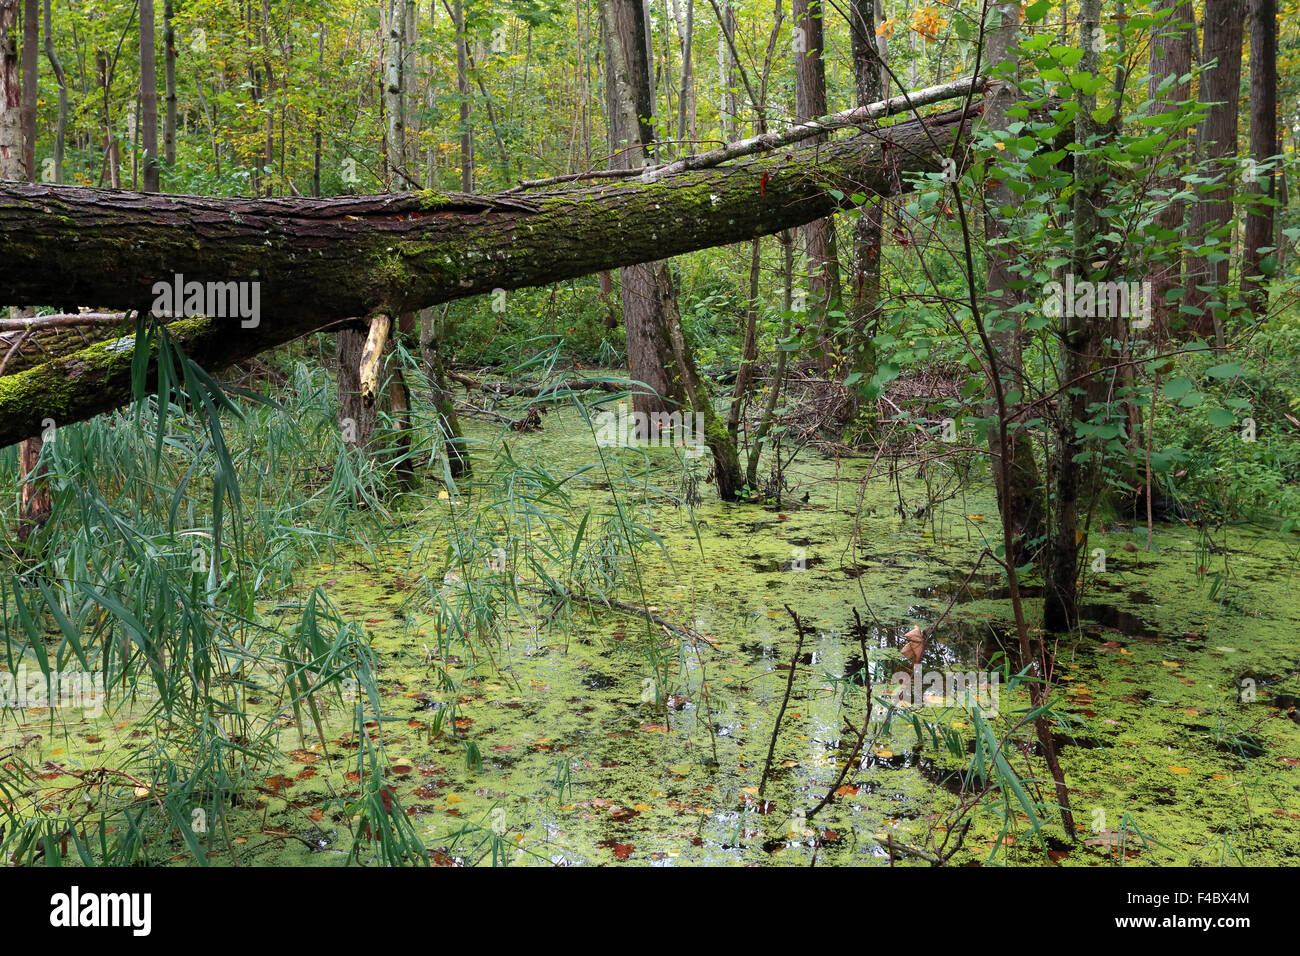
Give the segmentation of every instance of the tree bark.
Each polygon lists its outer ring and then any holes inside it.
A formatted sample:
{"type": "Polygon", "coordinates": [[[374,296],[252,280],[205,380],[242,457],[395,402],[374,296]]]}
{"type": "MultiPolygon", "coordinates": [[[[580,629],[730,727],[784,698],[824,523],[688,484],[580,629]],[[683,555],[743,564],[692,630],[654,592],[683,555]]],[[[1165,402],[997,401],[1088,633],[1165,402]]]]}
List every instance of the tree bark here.
{"type": "Polygon", "coordinates": [[[163,36],[164,54],[165,109],[163,125],[163,146],[164,162],[171,176],[176,162],[175,143],[177,116],[177,98],[175,68],[176,58],[173,0],[164,0],[164,32],[163,36]]]}
{"type": "Polygon", "coordinates": [[[21,116],[22,94],[20,80],[20,64],[17,39],[17,28],[19,8],[18,0],[0,0],[0,179],[24,179],[23,162],[24,143],[21,116]]]}
{"type": "MultiPolygon", "coordinates": [[[[875,349],[872,341],[877,329],[880,307],[884,212],[884,200],[877,200],[862,207],[853,225],[850,313],[854,336],[847,346],[852,371],[867,379],[876,372],[875,349]]],[[[848,7],[854,75],[858,106],[863,107],[884,99],[885,71],[878,43],[875,0],[852,0],[848,7]]],[[[858,401],[856,391],[852,393],[852,411],[844,438],[851,443],[875,428],[874,402],[864,405],[858,401]]]]}
{"type": "MultiPolygon", "coordinates": [[[[648,164],[653,139],[649,71],[644,38],[648,29],[641,0],[601,0],[600,11],[605,58],[606,96],[610,151],[615,169],[636,169],[648,164]]],[[[685,399],[680,372],[668,332],[666,305],[660,296],[671,284],[656,274],[664,267],[653,259],[621,269],[620,284],[630,376],[649,387],[649,392],[639,392],[632,397],[633,411],[648,415],[680,409],[685,399]]]]}
{"type": "Polygon", "coordinates": [[[36,174],[35,151],[38,86],[37,79],[39,52],[39,0],[25,0],[23,11],[22,86],[21,122],[23,130],[22,158],[23,162],[23,177],[34,179],[36,174]]]}
{"type": "Polygon", "coordinates": [[[158,147],[158,114],[155,49],[155,14],[153,0],[140,0],[139,21],[140,63],[140,89],[142,112],[141,144],[144,156],[143,177],[143,191],[148,192],[158,192],[160,187],[158,147]]]}
{"type": "MultiPolygon", "coordinates": [[[[174,336],[199,364],[216,370],[339,320],[384,311],[397,314],[502,288],[534,286],[774,233],[830,214],[838,204],[827,188],[850,195],[859,189],[887,194],[906,187],[908,172],[937,171],[958,137],[968,135],[971,114],[955,110],[839,142],[641,182],[586,186],[520,198],[417,193],[321,200],[215,198],[144,194],[50,185],[0,183],[0,301],[38,305],[60,300],[98,303],[107,308],[150,309],[154,283],[182,274],[186,281],[258,281],[262,321],[246,329],[238,318],[174,321],[174,336]]],[[[46,415],[65,425],[125,404],[131,396],[130,353],[109,342],[0,380],[0,448],[35,433],[46,415]]]]}
{"type": "Polygon", "coordinates": [[[420,342],[422,358],[425,364],[427,381],[430,386],[432,402],[439,415],[442,445],[450,474],[454,479],[470,472],[471,468],[470,456],[463,444],[463,434],[455,406],[454,396],[447,384],[447,373],[441,356],[442,328],[435,309],[431,308],[420,311],[420,342]]]}
{"type": "MultiPolygon", "coordinates": [[[[1191,71],[1196,42],[1196,26],[1192,0],[1161,0],[1160,10],[1173,10],[1169,17],[1157,23],[1151,43],[1148,93],[1154,115],[1172,110],[1171,101],[1185,101],[1191,97],[1191,71]],[[1160,87],[1171,76],[1176,79],[1162,94],[1160,87]]],[[[1170,302],[1169,293],[1180,285],[1182,257],[1180,245],[1169,250],[1167,261],[1156,266],[1151,274],[1153,315],[1150,334],[1155,341],[1165,341],[1174,327],[1182,325],[1178,300],[1170,302]]],[[[1182,231],[1186,203],[1179,200],[1167,202],[1155,215],[1155,226],[1161,230],[1182,231]]],[[[1176,173],[1160,180],[1157,185],[1160,189],[1176,193],[1181,187],[1181,183],[1176,173]]],[[[1159,156],[1155,162],[1170,162],[1183,157],[1159,156]]],[[[1170,131],[1171,136],[1178,138],[1181,131],[1170,131]]]]}
{"type": "Polygon", "coordinates": [[[459,103],[461,170],[462,190],[467,193],[474,192],[474,137],[471,119],[472,115],[471,91],[468,73],[468,52],[464,13],[461,0],[455,0],[452,12],[456,34],[457,76],[459,103]]]}
{"type": "MultiPolygon", "coordinates": [[[[1277,0],[1251,0],[1250,13],[1250,152],[1254,161],[1261,165],[1280,153],[1277,130],[1277,0]]],[[[1248,306],[1256,316],[1265,315],[1268,307],[1264,262],[1275,255],[1264,250],[1274,247],[1275,198],[1277,178],[1273,171],[1255,173],[1246,184],[1247,191],[1269,201],[1249,203],[1245,222],[1242,278],[1243,294],[1248,306]]]]}
{"type": "Polygon", "coordinates": [[[51,25],[51,0],[45,0],[44,9],[44,50],[59,89],[58,110],[53,161],[53,178],[56,183],[64,183],[63,167],[64,163],[66,133],[69,107],[66,75],[54,46],[51,25]]]}
{"type": "MultiPolygon", "coordinates": [[[[820,333],[818,365],[827,370],[833,362],[829,314],[840,300],[842,295],[834,229],[830,218],[807,223],[802,229],[807,262],[810,273],[808,285],[810,303],[816,311],[813,321],[820,333]]],[[[806,122],[828,113],[825,82],[823,5],[821,0],[794,0],[793,11],[796,28],[802,31],[803,49],[796,43],[796,122],[806,122]]]]}
{"type": "MultiPolygon", "coordinates": [[[[1198,158],[1211,161],[1210,173],[1223,176],[1223,183],[1203,193],[1191,210],[1190,238],[1202,245],[1217,243],[1218,250],[1224,251],[1226,235],[1216,238],[1212,233],[1230,231],[1233,218],[1233,184],[1237,163],[1239,106],[1243,35],[1246,12],[1246,0],[1206,0],[1201,64],[1208,65],[1200,78],[1200,102],[1210,104],[1197,136],[1198,158]]],[[[1231,256],[1212,263],[1204,253],[1187,257],[1185,306],[1190,310],[1193,331],[1203,338],[1213,337],[1221,345],[1224,338],[1223,323],[1231,256]]]]}

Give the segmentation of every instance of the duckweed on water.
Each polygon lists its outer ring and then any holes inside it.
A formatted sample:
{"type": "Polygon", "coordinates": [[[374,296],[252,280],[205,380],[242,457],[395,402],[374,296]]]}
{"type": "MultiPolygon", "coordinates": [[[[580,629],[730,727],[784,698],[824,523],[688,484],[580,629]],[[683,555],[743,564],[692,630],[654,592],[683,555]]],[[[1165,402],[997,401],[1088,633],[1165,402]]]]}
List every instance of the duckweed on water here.
{"type": "MultiPolygon", "coordinates": [[[[1148,552],[1145,528],[1108,527],[1088,542],[1107,551],[1106,572],[1089,573],[1084,629],[1056,647],[1060,749],[1082,839],[1071,846],[1048,808],[1040,840],[1020,806],[993,793],[970,808],[969,755],[947,749],[913,714],[971,739],[970,713],[904,703],[882,731],[880,703],[872,735],[824,810],[806,819],[840,777],[866,712],[860,679],[869,670],[883,699],[906,668],[899,651],[913,626],[930,630],[921,670],[1002,671],[996,723],[1004,732],[1029,705],[1022,685],[1009,690],[1009,609],[997,574],[970,571],[997,536],[995,503],[983,487],[921,521],[898,515],[896,491],[880,478],[861,486],[868,462],[801,455],[788,472],[794,504],[780,510],[680,501],[684,464],[668,449],[610,452],[603,466],[576,412],[552,411],[541,433],[509,437],[514,467],[577,475],[546,499],[547,519],[520,513],[489,566],[456,552],[457,530],[471,520],[478,490],[469,485],[443,497],[429,484],[408,495],[385,542],[297,572],[295,593],[258,608],[266,620],[290,622],[314,590],[366,633],[377,661],[378,720],[363,707],[359,738],[355,695],[323,694],[319,730],[307,712],[275,714],[279,755],[250,791],[196,837],[214,862],[341,865],[369,852],[357,813],[369,741],[384,744],[383,800],[398,807],[435,864],[887,864],[891,847],[933,848],[950,835],[961,843],[953,863],[1163,864],[1286,863],[1300,855],[1300,734],[1292,702],[1300,696],[1300,665],[1294,645],[1295,543],[1250,527],[1202,533],[1181,525],[1158,525],[1148,552]],[[647,608],[661,619],[547,596],[558,540],[545,523],[613,532],[602,521],[620,510],[644,529],[635,562],[621,561],[617,602],[647,608]],[[793,659],[795,671],[763,793],[759,788],[793,659]],[[477,624],[462,633],[447,609],[477,607],[477,624]],[[513,597],[484,612],[483,588],[512,591],[513,597]],[[808,628],[798,659],[789,605],[808,628]]],[[[157,734],[159,718],[139,704],[109,715],[72,720],[29,712],[5,728],[1,746],[43,771],[28,793],[49,807],[74,797],[75,773],[88,767],[122,767],[157,734]]],[[[1006,757],[1035,800],[1051,803],[1031,733],[1013,735],[1006,757]]],[[[595,561],[565,587],[599,596],[595,561]]],[[[177,826],[171,859],[189,861],[177,826]]],[[[253,680],[247,706],[260,707],[253,680]]]]}

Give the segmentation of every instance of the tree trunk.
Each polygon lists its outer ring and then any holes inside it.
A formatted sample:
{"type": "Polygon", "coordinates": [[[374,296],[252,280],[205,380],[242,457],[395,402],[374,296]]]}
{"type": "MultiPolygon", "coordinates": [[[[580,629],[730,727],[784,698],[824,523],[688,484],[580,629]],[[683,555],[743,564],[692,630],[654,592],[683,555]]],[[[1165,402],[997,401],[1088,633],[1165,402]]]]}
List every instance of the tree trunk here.
{"type": "MultiPolygon", "coordinates": [[[[605,59],[607,118],[614,169],[637,169],[649,163],[653,129],[649,121],[652,106],[644,38],[648,28],[640,0],[601,0],[600,10],[605,59]]],[[[663,268],[654,258],[620,270],[620,283],[630,376],[649,387],[649,393],[640,392],[632,397],[633,410],[647,416],[680,409],[686,399],[670,336],[662,293],[671,286],[656,274],[663,268]]]]}
{"type": "Polygon", "coordinates": [[[730,0],[721,0],[719,15],[718,63],[719,67],[719,98],[720,132],[722,140],[729,142],[736,138],[738,111],[736,87],[736,67],[731,50],[735,39],[736,26],[735,13],[730,0]]]}
{"type": "Polygon", "coordinates": [[[25,0],[23,10],[22,85],[21,122],[23,132],[22,160],[23,164],[22,178],[34,179],[36,175],[35,150],[38,88],[37,75],[39,52],[39,0],[25,0]]]}
{"type": "MultiPolygon", "coordinates": [[[[1193,3],[1189,0],[1161,0],[1159,10],[1172,10],[1171,15],[1156,25],[1151,43],[1148,93],[1154,115],[1172,110],[1171,101],[1185,101],[1191,97],[1191,73],[1196,40],[1196,28],[1193,3]],[[1162,94],[1160,89],[1163,82],[1170,76],[1176,78],[1162,94]],[[1185,83],[1179,80],[1184,76],[1190,77],[1185,83]]],[[[1169,293],[1180,286],[1182,253],[1180,245],[1167,250],[1168,260],[1154,267],[1151,275],[1152,325],[1149,333],[1156,342],[1166,341],[1174,327],[1180,327],[1184,321],[1179,312],[1179,300],[1170,301],[1169,293]]],[[[1165,203],[1155,215],[1155,227],[1163,230],[1182,231],[1186,204],[1179,200],[1165,203]]],[[[1156,187],[1172,193],[1182,188],[1181,180],[1175,174],[1157,181],[1156,187]]],[[[1154,161],[1165,162],[1178,158],[1161,155],[1154,161]]],[[[1169,136],[1177,138],[1182,131],[1168,130],[1169,136]]]]}
{"type": "MultiPolygon", "coordinates": [[[[35,179],[34,142],[35,138],[36,62],[37,40],[35,4],[29,1],[25,9],[22,92],[19,92],[18,58],[15,54],[17,0],[10,6],[0,7],[0,179],[35,179]],[[19,138],[16,143],[11,138],[15,133],[19,138]]],[[[41,458],[44,441],[43,424],[30,430],[19,446],[19,470],[24,479],[20,494],[19,522],[16,531],[19,541],[26,541],[35,529],[48,519],[52,506],[48,485],[44,479],[41,458]]],[[[35,313],[30,310],[18,310],[27,317],[35,313]]]]}
{"type": "MultiPolygon", "coordinates": [[[[1280,153],[1277,130],[1277,0],[1251,0],[1250,15],[1250,151],[1254,161],[1261,165],[1280,153]]],[[[1242,278],[1243,294],[1248,306],[1256,316],[1263,316],[1268,309],[1267,278],[1264,268],[1266,258],[1275,260],[1275,254],[1262,250],[1274,248],[1274,217],[1277,176],[1273,171],[1253,173],[1245,187],[1251,193],[1268,199],[1268,203],[1258,202],[1249,204],[1245,222],[1242,278]]]]}
{"type": "MultiPolygon", "coordinates": [[[[868,380],[876,372],[875,351],[872,339],[877,330],[880,310],[884,212],[884,199],[871,197],[853,223],[851,306],[850,317],[854,333],[853,340],[847,344],[851,370],[868,380]]],[[[855,85],[859,107],[879,101],[884,98],[885,72],[878,42],[875,0],[853,0],[848,6],[855,85]]],[[[845,440],[855,442],[875,428],[874,402],[864,405],[857,400],[856,390],[853,394],[852,411],[845,433],[845,440]]]]}
{"type": "Polygon", "coordinates": [[[26,177],[23,163],[24,143],[22,119],[22,94],[20,80],[20,65],[17,38],[17,28],[19,8],[18,0],[0,0],[0,179],[18,180],[26,177]]]}
{"type": "MultiPolygon", "coordinates": [[[[678,104],[677,138],[684,143],[694,137],[695,124],[693,58],[694,12],[694,0],[686,0],[685,22],[681,39],[682,64],[678,104]]],[[[678,147],[685,152],[691,151],[683,145],[678,147]]],[[[676,12],[676,0],[674,0],[674,9],[676,12]]]]}
{"type": "MultiPolygon", "coordinates": [[[[1200,102],[1210,104],[1197,136],[1198,158],[1211,161],[1210,173],[1223,176],[1222,184],[1204,193],[1192,207],[1189,238],[1203,246],[1216,242],[1219,251],[1225,251],[1233,221],[1233,183],[1237,166],[1238,128],[1243,32],[1246,15],[1246,0],[1206,0],[1201,64],[1217,63],[1200,74],[1200,102]]],[[[1214,337],[1221,346],[1224,339],[1223,323],[1228,290],[1230,255],[1211,263],[1207,254],[1193,254],[1187,258],[1185,305],[1192,311],[1193,332],[1204,338],[1214,337]]]]}
{"type": "MultiPolygon", "coordinates": [[[[1083,442],[1078,436],[1078,424],[1086,420],[1098,373],[1102,336],[1093,319],[1072,315],[1074,309],[1064,309],[1061,321],[1062,382],[1076,383],[1061,396],[1057,413],[1056,493],[1053,501],[1054,517],[1045,578],[1044,628],[1057,633],[1071,630],[1077,624],[1079,557],[1082,541],[1079,520],[1083,484],[1083,442]]],[[[1096,244],[1103,231],[1100,211],[1106,172],[1095,152],[1077,152],[1074,164],[1073,229],[1074,243],[1071,268],[1077,279],[1092,281],[1105,278],[1094,266],[1096,244]]],[[[1091,40],[1100,24],[1100,0],[1083,0],[1080,6],[1080,41],[1085,50],[1080,68],[1094,75],[1098,72],[1100,46],[1091,40]]],[[[1079,108],[1075,121],[1075,142],[1094,144],[1102,128],[1092,115],[1096,108],[1096,95],[1079,91],[1079,108]]]]}
{"type": "MultiPolygon", "coordinates": [[[[986,203],[984,220],[988,266],[985,317],[1000,364],[989,372],[1001,378],[1004,392],[1025,393],[1023,366],[1021,321],[1014,309],[1021,299],[1013,289],[1010,255],[1003,241],[1008,233],[1005,217],[1016,207],[1015,195],[1005,179],[999,178],[984,191],[986,203]]],[[[1012,418],[1007,424],[1008,446],[1003,448],[1001,424],[991,421],[987,435],[1001,519],[1012,527],[1016,549],[1010,557],[1018,566],[1026,560],[1026,544],[1045,536],[1045,517],[1041,479],[1034,454],[1031,433],[1022,430],[1020,402],[1007,409],[1012,418]],[[1000,460],[1005,454],[1008,460],[1005,483],[1000,460]]],[[[1021,15],[1019,0],[1002,0],[988,5],[990,23],[986,27],[990,79],[985,96],[984,119],[990,129],[1004,132],[1012,123],[1010,112],[1019,97],[1016,81],[1018,58],[1014,51],[1021,15]]],[[[985,409],[985,414],[996,419],[997,407],[990,402],[985,409]]]]}
{"type": "Polygon", "coordinates": [[[45,0],[44,9],[44,50],[59,89],[58,110],[53,161],[53,180],[57,183],[64,182],[63,166],[64,162],[66,133],[69,107],[67,81],[60,59],[55,51],[51,26],[51,0],[45,0]]]}
{"type": "MultiPolygon", "coordinates": [[[[841,285],[833,224],[829,218],[807,224],[801,229],[809,271],[809,300],[816,313],[812,319],[820,334],[818,364],[823,370],[831,367],[833,350],[829,314],[841,300],[841,285]]],[[[823,58],[824,44],[823,6],[821,0],[794,0],[793,13],[797,31],[795,47],[796,73],[796,122],[806,122],[828,113],[823,58]]]]}
{"type": "Polygon", "coordinates": [[[471,91],[468,73],[468,52],[464,13],[461,0],[455,0],[452,12],[456,34],[457,76],[458,92],[460,100],[459,109],[461,169],[462,190],[467,193],[474,192],[474,137],[471,119],[472,113],[471,91]]]}
{"type": "Polygon", "coordinates": [[[405,172],[406,113],[405,78],[403,69],[405,29],[404,0],[388,0],[384,12],[383,48],[384,52],[384,88],[386,167],[385,180],[390,191],[406,189],[401,173],[405,172]]]}
{"type": "Polygon", "coordinates": [[[140,0],[140,22],[139,29],[140,51],[140,90],[142,109],[142,121],[141,142],[144,155],[143,188],[145,192],[159,192],[160,184],[157,140],[158,134],[158,118],[155,53],[155,17],[153,0],[140,0]]]}
{"type": "Polygon", "coordinates": [[[443,331],[435,309],[429,308],[420,311],[420,345],[433,405],[438,412],[441,431],[440,437],[450,474],[454,479],[470,472],[471,468],[469,454],[463,443],[463,434],[455,407],[454,396],[446,381],[446,374],[441,352],[443,331]]]}
{"type": "MultiPolygon", "coordinates": [[[[154,284],[182,273],[186,282],[259,281],[261,321],[246,328],[239,318],[185,319],[172,323],[173,334],[195,360],[214,369],[265,351],[337,320],[384,311],[396,314],[499,289],[535,286],[781,231],[829,214],[838,206],[828,189],[890,193],[907,187],[908,172],[937,171],[956,138],[969,132],[970,115],[957,110],[827,145],[670,174],[649,183],[633,179],[545,193],[483,197],[425,192],[384,196],[265,200],[152,195],[46,185],[0,184],[0,300],[25,305],[56,301],[95,302],[109,308],[150,309],[154,284]]],[[[100,344],[49,364],[0,379],[0,448],[37,432],[44,416],[68,424],[124,404],[131,396],[131,354],[100,344]]]]}
{"type": "Polygon", "coordinates": [[[173,0],[164,0],[164,61],[165,107],[163,126],[163,144],[164,161],[170,176],[175,167],[176,159],[175,145],[177,114],[177,98],[175,68],[176,58],[173,0]]]}

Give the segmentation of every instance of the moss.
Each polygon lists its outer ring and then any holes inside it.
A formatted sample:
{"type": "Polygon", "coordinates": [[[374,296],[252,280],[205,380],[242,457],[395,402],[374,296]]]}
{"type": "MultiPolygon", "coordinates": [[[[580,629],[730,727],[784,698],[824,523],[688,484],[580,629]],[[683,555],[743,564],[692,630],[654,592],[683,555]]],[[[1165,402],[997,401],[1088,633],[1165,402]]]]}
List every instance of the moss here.
{"type": "Polygon", "coordinates": [[[421,210],[432,210],[444,207],[452,201],[447,193],[432,189],[423,189],[413,193],[421,210]]]}

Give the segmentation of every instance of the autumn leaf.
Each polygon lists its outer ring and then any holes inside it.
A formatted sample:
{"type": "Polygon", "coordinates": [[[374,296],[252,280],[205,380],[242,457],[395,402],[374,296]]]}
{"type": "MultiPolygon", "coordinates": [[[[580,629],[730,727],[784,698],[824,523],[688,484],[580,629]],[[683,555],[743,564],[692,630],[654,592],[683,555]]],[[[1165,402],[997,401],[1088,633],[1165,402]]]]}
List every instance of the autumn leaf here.
{"type": "Polygon", "coordinates": [[[906,643],[902,650],[902,655],[914,664],[919,664],[924,653],[925,647],[925,635],[919,627],[915,627],[906,633],[905,637],[906,643]]]}

